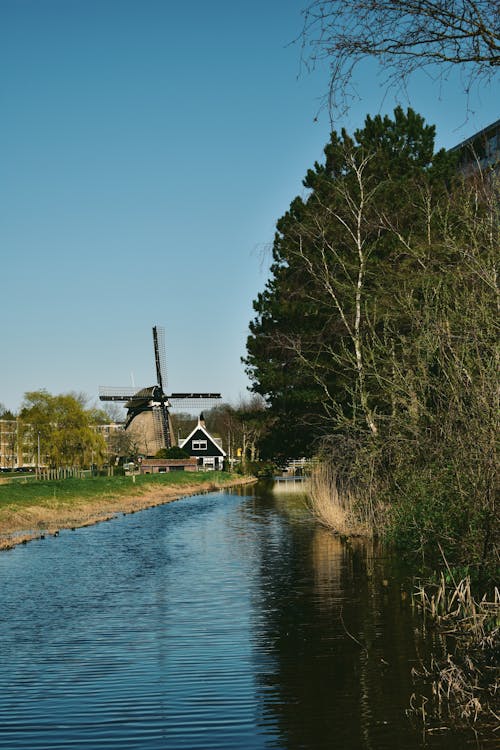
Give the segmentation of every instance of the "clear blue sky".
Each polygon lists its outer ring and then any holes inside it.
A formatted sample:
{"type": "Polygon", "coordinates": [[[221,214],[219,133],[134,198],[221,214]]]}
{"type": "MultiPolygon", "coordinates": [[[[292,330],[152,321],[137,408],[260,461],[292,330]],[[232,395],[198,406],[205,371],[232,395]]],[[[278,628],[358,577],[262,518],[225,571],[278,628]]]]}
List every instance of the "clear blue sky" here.
{"type": "MultiPolygon", "coordinates": [[[[0,403],[17,411],[25,391],[43,388],[54,394],[75,390],[96,398],[99,385],[132,385],[150,385],[154,380],[151,326],[165,326],[170,390],[218,390],[231,403],[246,395],[247,382],[241,362],[254,298],[265,284],[275,223],[301,189],[301,179],[316,160],[320,160],[331,127],[326,111],[314,120],[327,85],[326,71],[301,72],[299,45],[289,44],[302,31],[301,11],[307,0],[256,0],[252,3],[154,0],[0,0],[0,158],[1,338],[0,403]]],[[[457,76],[441,88],[421,74],[410,88],[410,104],[437,127],[437,146],[452,146],[500,116],[498,84],[482,91],[467,104],[457,76]]],[[[337,126],[360,127],[366,113],[392,112],[397,99],[384,95],[375,66],[366,66],[359,82],[360,100],[337,126]]]]}

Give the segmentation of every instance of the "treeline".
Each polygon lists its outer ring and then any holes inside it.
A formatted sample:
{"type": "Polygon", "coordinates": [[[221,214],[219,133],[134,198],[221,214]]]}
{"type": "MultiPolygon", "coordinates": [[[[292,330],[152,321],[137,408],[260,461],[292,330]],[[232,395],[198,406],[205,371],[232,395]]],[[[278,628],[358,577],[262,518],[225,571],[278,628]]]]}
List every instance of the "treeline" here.
{"type": "MultiPolygon", "coordinates": [[[[10,423],[10,427],[0,436],[3,449],[0,466],[13,469],[17,464],[55,469],[68,466],[81,468],[137,460],[140,450],[135,436],[123,429],[124,413],[116,404],[108,405],[103,409],[93,407],[84,393],[52,394],[43,389],[25,393],[19,412],[15,414],[0,404],[0,419],[10,423]]],[[[205,413],[206,424],[212,434],[221,438],[224,450],[233,461],[239,464],[242,472],[251,472],[259,458],[258,440],[266,428],[264,402],[259,396],[252,396],[234,405],[223,403],[205,413]]],[[[186,437],[196,425],[198,417],[192,414],[172,412],[174,444],[181,437],[186,437]]]]}
{"type": "Polygon", "coordinates": [[[9,454],[5,463],[7,467],[21,460],[23,464],[52,468],[68,466],[84,468],[94,463],[102,464],[108,456],[108,447],[102,435],[96,430],[97,426],[110,421],[109,417],[104,411],[88,406],[85,394],[73,393],[54,395],[43,389],[25,393],[19,412],[15,414],[0,405],[0,418],[16,423],[16,429],[8,432],[4,439],[4,452],[9,454]]]}
{"type": "Polygon", "coordinates": [[[397,108],[393,117],[367,117],[363,128],[353,134],[332,132],[323,163],[316,163],[304,180],[305,195],[296,198],[277,224],[269,282],[254,303],[256,316],[249,326],[246,365],[255,392],[267,400],[267,433],[260,443],[263,455],[320,453],[324,461],[332,464],[337,483],[356,497],[363,518],[369,513],[374,530],[429,563],[440,553],[456,566],[467,567],[473,574],[484,575],[498,564],[498,521],[495,506],[496,441],[498,433],[498,317],[500,302],[497,274],[499,239],[499,185],[493,173],[458,174],[455,154],[434,150],[435,129],[414,111],[397,108]]]}

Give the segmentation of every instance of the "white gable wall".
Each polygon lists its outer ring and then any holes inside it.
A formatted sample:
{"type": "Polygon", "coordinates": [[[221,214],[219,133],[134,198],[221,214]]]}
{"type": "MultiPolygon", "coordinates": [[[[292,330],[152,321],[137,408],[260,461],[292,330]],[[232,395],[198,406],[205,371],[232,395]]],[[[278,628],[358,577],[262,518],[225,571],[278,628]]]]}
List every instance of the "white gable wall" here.
{"type": "Polygon", "coordinates": [[[213,438],[203,425],[198,420],[198,424],[190,433],[187,438],[179,440],[179,447],[187,449],[191,456],[195,456],[198,460],[200,465],[207,469],[221,469],[226,454],[222,447],[222,441],[218,438],[213,438]]]}

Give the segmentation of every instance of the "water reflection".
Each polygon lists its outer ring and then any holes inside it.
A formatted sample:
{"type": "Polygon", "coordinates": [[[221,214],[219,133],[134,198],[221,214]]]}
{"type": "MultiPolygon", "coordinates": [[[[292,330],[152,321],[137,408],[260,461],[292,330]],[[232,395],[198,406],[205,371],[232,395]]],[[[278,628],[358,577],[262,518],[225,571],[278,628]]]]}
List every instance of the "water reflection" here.
{"type": "MultiPolygon", "coordinates": [[[[257,595],[264,617],[259,623],[255,639],[256,665],[263,691],[266,722],[279,725],[281,745],[289,748],[312,747],[370,748],[376,742],[377,747],[401,747],[400,742],[393,744],[394,718],[390,700],[384,702],[384,710],[378,715],[376,700],[384,680],[386,693],[389,686],[387,676],[390,666],[386,659],[382,659],[383,645],[376,645],[377,625],[371,622],[379,612],[378,582],[373,574],[373,553],[362,546],[348,547],[321,527],[304,525],[304,516],[296,515],[295,520],[283,525],[281,534],[267,533],[261,537],[261,570],[257,595]]],[[[396,692],[401,710],[401,684],[396,692]]],[[[275,507],[283,503],[282,496],[275,507]]]]}
{"type": "MultiPolygon", "coordinates": [[[[345,750],[417,748],[424,746],[420,732],[413,730],[405,714],[412,688],[409,668],[425,644],[405,598],[399,566],[372,545],[344,544],[309,519],[302,497],[273,496],[264,486],[224,494],[204,495],[40,542],[0,555],[0,745],[4,750],[73,748],[257,749],[334,748],[345,750]]],[[[462,739],[440,736],[429,739],[430,748],[461,748],[462,739]]]]}
{"type": "Polygon", "coordinates": [[[311,523],[304,510],[305,504],[301,498],[280,494],[271,500],[277,518],[283,520],[281,533],[264,532],[260,538],[260,570],[257,597],[263,618],[259,621],[255,637],[255,663],[262,690],[264,722],[280,727],[278,746],[289,748],[395,749],[420,747],[453,748],[470,746],[466,737],[438,736],[423,738],[420,729],[412,727],[405,713],[414,688],[410,668],[428,655],[428,646],[411,610],[407,587],[407,573],[395,559],[389,558],[372,542],[354,541],[347,544],[322,527],[311,523]]]}

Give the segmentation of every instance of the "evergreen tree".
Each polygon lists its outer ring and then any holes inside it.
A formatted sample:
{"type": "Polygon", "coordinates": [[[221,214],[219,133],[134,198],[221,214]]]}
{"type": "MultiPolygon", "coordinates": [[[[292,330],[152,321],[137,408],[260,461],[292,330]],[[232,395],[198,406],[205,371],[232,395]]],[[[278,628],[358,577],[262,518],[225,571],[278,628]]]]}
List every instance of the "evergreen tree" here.
{"type": "Polygon", "coordinates": [[[377,432],[377,415],[391,408],[378,388],[373,387],[373,363],[365,342],[394,313],[393,298],[402,274],[410,273],[408,258],[403,263],[396,228],[411,225],[416,233],[426,233],[426,217],[411,196],[415,190],[440,191],[451,180],[454,159],[443,152],[434,155],[434,127],[425,124],[424,119],[410,109],[405,113],[399,106],[392,117],[367,117],[363,129],[357,130],[351,138],[344,129],[340,135],[333,132],[324,152],[325,161],[309,170],[303,183],[308,197],[294,199],[288,212],[277,223],[270,278],[265,289],[254,302],[255,318],[251,323],[245,363],[255,391],[266,398],[271,429],[267,437],[267,451],[279,446],[290,455],[310,454],[320,438],[350,423],[377,432]]]}

